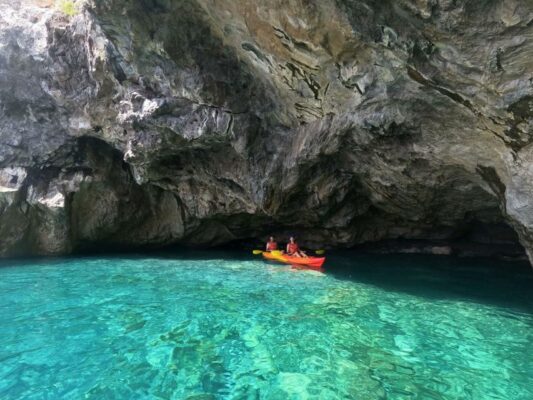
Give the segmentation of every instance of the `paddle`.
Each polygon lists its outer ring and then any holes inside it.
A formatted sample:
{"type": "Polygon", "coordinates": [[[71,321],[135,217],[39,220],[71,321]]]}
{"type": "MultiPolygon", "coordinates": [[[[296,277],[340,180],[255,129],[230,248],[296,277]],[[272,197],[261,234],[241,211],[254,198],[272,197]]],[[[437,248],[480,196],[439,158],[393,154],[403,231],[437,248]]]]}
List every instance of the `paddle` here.
{"type": "MultiPolygon", "coordinates": [[[[281,251],[277,250],[272,250],[274,251],[270,251],[270,253],[276,256],[279,256],[283,254],[281,251]]],[[[255,249],[257,250],[253,250],[252,252],[254,255],[258,255],[263,253],[266,251],[255,249]]]]}
{"type": "MultiPolygon", "coordinates": [[[[257,255],[261,254],[265,251],[256,249],[251,252],[255,255],[257,255]]],[[[318,255],[322,255],[325,254],[325,250],[319,249],[321,250],[317,250],[314,252],[318,255]]],[[[281,255],[282,254],[281,251],[277,250],[273,251],[271,251],[271,253],[277,256],[281,255]]]]}

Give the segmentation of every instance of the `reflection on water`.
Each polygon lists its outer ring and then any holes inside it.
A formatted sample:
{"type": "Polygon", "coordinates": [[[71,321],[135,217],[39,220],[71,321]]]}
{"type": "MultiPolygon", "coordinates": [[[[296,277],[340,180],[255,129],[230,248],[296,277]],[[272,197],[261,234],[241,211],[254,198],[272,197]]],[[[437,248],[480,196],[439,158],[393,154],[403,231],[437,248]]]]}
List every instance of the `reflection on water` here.
{"type": "Polygon", "coordinates": [[[289,266],[264,263],[259,259],[220,253],[189,253],[174,257],[111,257],[3,262],[0,277],[0,398],[9,399],[288,399],[533,399],[532,369],[533,275],[528,266],[489,261],[413,256],[363,256],[345,253],[329,257],[324,272],[294,269],[289,266]]]}

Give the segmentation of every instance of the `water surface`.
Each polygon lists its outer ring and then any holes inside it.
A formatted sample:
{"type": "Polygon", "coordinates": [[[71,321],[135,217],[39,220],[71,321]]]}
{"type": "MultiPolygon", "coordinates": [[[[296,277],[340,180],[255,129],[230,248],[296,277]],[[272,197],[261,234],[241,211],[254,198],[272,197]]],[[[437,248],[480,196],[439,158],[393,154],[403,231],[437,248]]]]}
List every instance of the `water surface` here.
{"type": "Polygon", "coordinates": [[[218,252],[187,253],[130,257],[93,257],[1,262],[0,267],[0,399],[443,399],[533,399],[533,274],[528,266],[484,260],[459,260],[445,257],[365,256],[345,252],[328,258],[326,273],[295,270],[287,266],[265,263],[252,256],[218,252]]]}

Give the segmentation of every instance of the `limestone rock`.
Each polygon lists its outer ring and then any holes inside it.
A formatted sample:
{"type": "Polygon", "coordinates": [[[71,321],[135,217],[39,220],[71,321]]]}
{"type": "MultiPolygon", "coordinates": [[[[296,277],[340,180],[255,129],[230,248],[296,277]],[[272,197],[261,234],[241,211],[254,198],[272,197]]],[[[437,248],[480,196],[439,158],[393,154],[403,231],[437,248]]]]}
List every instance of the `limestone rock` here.
{"type": "MultiPolygon", "coordinates": [[[[155,246],[176,243],[211,245],[270,234],[296,234],[308,245],[347,246],[386,239],[445,240],[467,237],[473,226],[510,225],[533,258],[533,165],[531,152],[533,113],[533,6],[528,2],[493,0],[473,2],[404,0],[400,1],[336,0],[291,1],[185,0],[79,0],[77,16],[64,16],[47,1],[27,0],[7,3],[0,19],[0,172],[0,254],[42,253],[53,254],[104,246],[155,246]]],[[[445,244],[430,251],[448,253],[445,244]]]]}

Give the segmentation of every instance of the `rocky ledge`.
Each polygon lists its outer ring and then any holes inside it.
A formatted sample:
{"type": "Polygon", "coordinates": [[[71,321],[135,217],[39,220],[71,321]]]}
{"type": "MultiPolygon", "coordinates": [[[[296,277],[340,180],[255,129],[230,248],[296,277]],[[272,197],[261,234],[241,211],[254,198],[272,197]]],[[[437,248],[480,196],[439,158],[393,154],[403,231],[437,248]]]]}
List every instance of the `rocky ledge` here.
{"type": "Polygon", "coordinates": [[[521,243],[531,258],[533,251],[533,6],[529,1],[507,0],[293,0],[289,1],[191,0],[91,0],[87,1],[17,0],[3,4],[0,16],[0,256],[27,254],[61,254],[99,247],[161,246],[172,244],[214,245],[266,235],[296,233],[304,243],[346,247],[385,240],[468,241],[481,236],[488,245],[521,243]]]}

